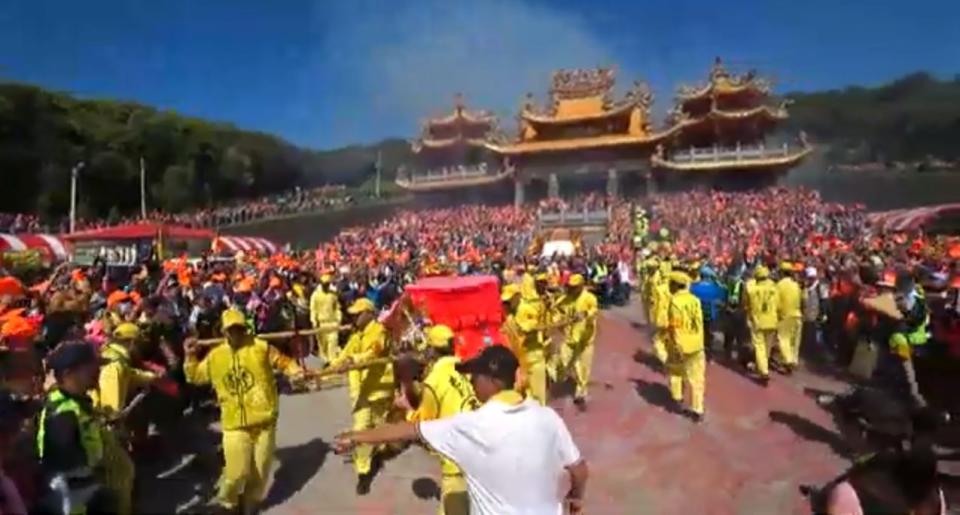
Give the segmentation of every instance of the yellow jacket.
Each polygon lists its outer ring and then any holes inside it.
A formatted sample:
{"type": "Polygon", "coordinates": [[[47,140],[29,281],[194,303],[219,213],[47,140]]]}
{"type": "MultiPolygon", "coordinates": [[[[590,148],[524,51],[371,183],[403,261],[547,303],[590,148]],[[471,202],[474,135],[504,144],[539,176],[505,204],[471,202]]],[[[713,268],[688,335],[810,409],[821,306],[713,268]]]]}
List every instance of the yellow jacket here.
{"type": "Polygon", "coordinates": [[[336,293],[325,291],[322,286],[318,286],[310,297],[310,316],[312,325],[316,328],[323,324],[329,324],[339,326],[342,320],[342,313],[340,309],[338,297],[336,293]]]}
{"type": "Polygon", "coordinates": [[[156,379],[156,375],[151,372],[139,369],[131,365],[128,349],[119,344],[111,342],[104,346],[101,351],[101,358],[107,362],[100,367],[98,388],[89,392],[95,408],[107,415],[111,415],[123,410],[126,405],[130,388],[145,385],[156,379]]]}
{"type": "Polygon", "coordinates": [[[653,322],[654,326],[659,329],[665,329],[670,326],[669,313],[669,308],[671,296],[668,283],[664,281],[660,281],[654,284],[652,308],[653,322]]]}
{"type": "Polygon", "coordinates": [[[248,336],[242,344],[235,348],[225,342],[211,350],[201,362],[189,354],[184,361],[184,373],[188,382],[194,384],[212,384],[220,404],[222,430],[237,430],[275,423],[278,413],[278,393],[273,370],[278,370],[291,377],[303,371],[296,362],[262,339],[248,336]]]}
{"type": "Polygon", "coordinates": [[[599,310],[598,300],[594,294],[585,289],[576,297],[565,295],[561,310],[565,318],[579,317],[581,319],[566,327],[565,333],[567,338],[566,343],[573,345],[588,345],[593,343],[596,335],[597,317],[599,310]]]}
{"type": "Polygon", "coordinates": [[[799,284],[793,279],[789,277],[784,277],[776,284],[778,295],[778,314],[780,319],[799,318],[802,316],[801,306],[802,298],[802,290],[799,284]]]}
{"type": "Polygon", "coordinates": [[[539,329],[546,323],[546,312],[542,301],[538,298],[524,297],[519,303],[516,314],[514,318],[519,328],[523,335],[523,348],[529,359],[533,359],[532,353],[543,351],[545,343],[543,331],[539,329]]]}
{"type": "Polygon", "coordinates": [[[698,298],[687,289],[683,289],[673,294],[671,298],[669,307],[670,341],[677,351],[683,354],[690,354],[704,350],[704,338],[702,306],[698,298]]]}
{"type": "MultiPolygon", "coordinates": [[[[378,400],[392,397],[395,386],[392,364],[382,364],[358,370],[353,370],[348,373],[349,390],[352,401],[356,404],[360,402],[378,400]]],[[[354,363],[362,363],[372,359],[386,357],[388,353],[386,328],[378,321],[374,320],[361,330],[355,331],[350,337],[342,352],[329,366],[338,367],[346,363],[348,358],[354,363]]]]}
{"type": "Polygon", "coordinates": [[[748,320],[752,328],[763,330],[772,330],[778,327],[778,309],[779,303],[777,287],[770,278],[746,284],[746,291],[748,320]]]}
{"type": "MultiPolygon", "coordinates": [[[[423,382],[419,406],[410,417],[410,421],[423,421],[447,418],[463,412],[471,411],[479,407],[479,402],[475,395],[470,381],[457,371],[455,367],[460,361],[456,356],[446,356],[440,358],[432,364],[423,382]]],[[[455,475],[461,473],[460,469],[450,460],[442,458],[442,474],[447,475],[455,475]]]]}
{"type": "Polygon", "coordinates": [[[509,314],[501,327],[501,330],[506,339],[509,346],[514,353],[518,360],[519,366],[522,371],[526,374],[527,366],[526,351],[524,347],[524,335],[516,320],[515,315],[509,314]]]}

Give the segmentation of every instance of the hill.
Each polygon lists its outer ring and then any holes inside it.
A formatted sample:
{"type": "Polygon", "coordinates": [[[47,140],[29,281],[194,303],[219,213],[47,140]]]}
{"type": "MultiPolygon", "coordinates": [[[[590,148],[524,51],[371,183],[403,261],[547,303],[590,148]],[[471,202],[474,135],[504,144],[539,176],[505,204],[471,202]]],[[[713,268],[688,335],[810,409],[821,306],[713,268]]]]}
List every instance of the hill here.
{"type": "Polygon", "coordinates": [[[926,73],[914,73],[879,87],[869,88],[853,86],[844,89],[810,93],[793,93],[786,96],[795,102],[791,107],[791,118],[786,128],[790,131],[805,130],[814,142],[828,146],[827,160],[836,163],[879,162],[883,163],[924,161],[931,158],[956,162],[960,157],[960,75],[951,80],[940,80],[926,73]]]}

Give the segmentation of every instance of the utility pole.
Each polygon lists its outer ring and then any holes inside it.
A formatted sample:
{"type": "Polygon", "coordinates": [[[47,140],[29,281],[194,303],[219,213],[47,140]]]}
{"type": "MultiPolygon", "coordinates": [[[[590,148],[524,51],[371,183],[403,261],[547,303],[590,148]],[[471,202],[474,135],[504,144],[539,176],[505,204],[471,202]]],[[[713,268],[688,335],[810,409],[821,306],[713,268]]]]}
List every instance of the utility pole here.
{"type": "Polygon", "coordinates": [[[378,200],[381,196],[381,174],[382,162],[381,160],[382,156],[382,152],[378,149],[377,159],[375,165],[376,176],[375,179],[375,196],[378,200]]]}
{"type": "Polygon", "coordinates": [[[143,157],[141,156],[139,160],[140,168],[140,186],[141,208],[141,217],[144,221],[147,217],[146,196],[146,179],[145,162],[143,157]]]}
{"type": "Polygon", "coordinates": [[[71,233],[75,232],[76,226],[77,192],[77,189],[79,172],[84,168],[85,164],[83,161],[79,161],[71,170],[70,202],[69,225],[69,232],[71,233]]]}

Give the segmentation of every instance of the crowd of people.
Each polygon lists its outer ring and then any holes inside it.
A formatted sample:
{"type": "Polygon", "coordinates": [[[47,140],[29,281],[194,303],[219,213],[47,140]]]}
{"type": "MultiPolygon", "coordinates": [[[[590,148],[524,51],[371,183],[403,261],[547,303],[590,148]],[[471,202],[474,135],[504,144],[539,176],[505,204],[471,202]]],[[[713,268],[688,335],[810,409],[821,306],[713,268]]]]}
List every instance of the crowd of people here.
{"type": "MultiPolygon", "coordinates": [[[[173,224],[196,228],[215,228],[300,213],[315,212],[345,207],[356,203],[357,199],[348,193],[345,186],[334,185],[306,189],[296,188],[287,192],[200,209],[178,213],[155,210],[148,212],[146,220],[168,224],[173,224]]],[[[65,217],[46,224],[37,215],[0,213],[0,233],[69,233],[69,219],[65,217]]],[[[115,219],[106,218],[100,219],[77,218],[75,225],[76,230],[94,229],[143,221],[141,216],[128,216],[115,219]]]]}
{"type": "Polygon", "coordinates": [[[468,499],[480,513],[501,513],[467,479],[497,481],[491,471],[455,434],[478,430],[476,426],[426,423],[479,405],[474,397],[509,407],[530,401],[529,415],[565,443],[550,463],[571,474],[570,508],[579,510],[586,478],[585,465],[563,429],[534,407],[547,404],[550,381],[574,380],[576,405],[585,410],[599,307],[626,303],[633,291],[640,291],[653,332],[654,352],[662,362],[675,400],[682,402],[684,381],[690,385],[689,416],[703,422],[708,410],[703,361],[730,356],[768,385],[771,368],[789,373],[797,366],[801,348],[827,342],[828,353],[844,364],[854,360],[859,336],[868,335],[898,367],[876,367],[892,374],[898,400],[915,407],[932,403],[917,385],[923,370],[910,363],[957,332],[960,245],[947,237],[878,233],[866,221],[863,206],[830,205],[808,190],[770,189],[751,193],[690,192],[630,200],[591,196],[566,202],[567,208],[604,206],[611,213],[605,236],[570,255],[544,256],[536,246],[537,204],[517,208],[475,205],[401,212],[377,224],[346,229],[311,252],[193,261],[178,257],[133,268],[62,265],[35,285],[0,272],[0,343],[5,396],[1,404],[3,512],[19,513],[69,504],[95,510],[107,503],[120,513],[130,513],[134,468],[129,458],[147,447],[146,427],[171,428],[187,409],[205,401],[203,384],[212,384],[222,412],[224,466],[216,502],[224,510],[255,507],[262,498],[277,416],[275,371],[284,373],[293,389],[312,383],[304,358],[315,354],[330,372],[348,373],[355,431],[341,436],[337,447],[354,452],[358,495],[369,491],[376,444],[421,438],[456,463],[444,463],[443,497],[468,499]],[[506,318],[502,327],[515,357],[489,356],[469,366],[452,361],[452,331],[416,319],[417,357],[429,362],[416,373],[391,361],[398,338],[377,317],[402,298],[405,287],[423,276],[493,274],[501,281],[506,318]],[[897,323],[888,323],[857,301],[889,293],[897,323]],[[436,380],[455,390],[456,410],[434,398],[436,380]],[[137,385],[148,385],[146,397],[164,401],[135,404],[137,385]],[[71,471],[85,462],[91,470],[74,478],[71,471]],[[289,332],[269,341],[252,335],[289,332]],[[384,425],[399,416],[411,422],[384,425]],[[548,344],[555,332],[560,345],[548,344]]]}

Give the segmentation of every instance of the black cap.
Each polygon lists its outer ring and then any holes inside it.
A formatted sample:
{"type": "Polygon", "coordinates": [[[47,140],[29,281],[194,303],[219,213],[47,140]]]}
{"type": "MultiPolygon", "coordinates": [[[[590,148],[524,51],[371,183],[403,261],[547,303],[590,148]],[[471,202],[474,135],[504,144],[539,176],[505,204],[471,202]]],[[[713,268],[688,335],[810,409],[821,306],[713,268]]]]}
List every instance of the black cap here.
{"type": "Polygon", "coordinates": [[[485,348],[477,357],[456,365],[457,371],[467,374],[476,374],[483,375],[500,380],[507,384],[513,384],[519,363],[516,357],[510,349],[501,345],[493,345],[485,348]]]}
{"type": "Polygon", "coordinates": [[[56,375],[86,365],[98,362],[98,354],[92,345],[87,343],[82,342],[72,343],[62,343],[47,359],[47,365],[53,370],[56,375]]]}

